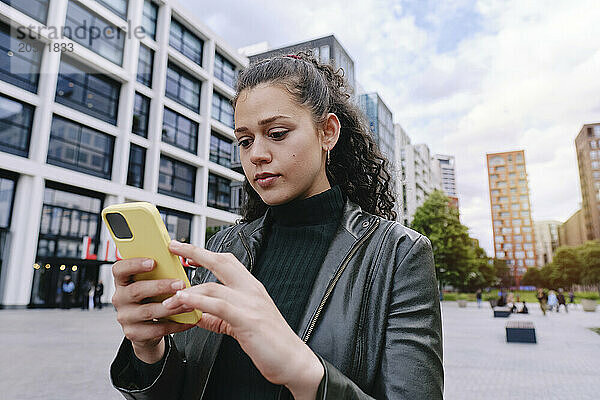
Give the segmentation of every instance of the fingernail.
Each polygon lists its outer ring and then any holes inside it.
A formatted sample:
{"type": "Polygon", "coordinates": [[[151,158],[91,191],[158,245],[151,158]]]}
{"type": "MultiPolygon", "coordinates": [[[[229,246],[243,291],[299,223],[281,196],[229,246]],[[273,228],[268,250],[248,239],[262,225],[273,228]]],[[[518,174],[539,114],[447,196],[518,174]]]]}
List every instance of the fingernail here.
{"type": "Polygon", "coordinates": [[[154,260],[150,259],[146,259],[148,260],[143,261],[142,265],[147,269],[152,269],[154,262],[154,260]]]}
{"type": "Polygon", "coordinates": [[[184,283],[181,281],[176,281],[171,284],[172,289],[177,290],[183,289],[184,287],[184,283]]]}
{"type": "Polygon", "coordinates": [[[172,297],[170,297],[163,301],[162,304],[167,307],[171,306],[174,302],[176,300],[172,297]]]}
{"type": "Polygon", "coordinates": [[[171,248],[176,249],[178,249],[182,247],[182,243],[176,240],[171,240],[170,244],[171,248]]]}

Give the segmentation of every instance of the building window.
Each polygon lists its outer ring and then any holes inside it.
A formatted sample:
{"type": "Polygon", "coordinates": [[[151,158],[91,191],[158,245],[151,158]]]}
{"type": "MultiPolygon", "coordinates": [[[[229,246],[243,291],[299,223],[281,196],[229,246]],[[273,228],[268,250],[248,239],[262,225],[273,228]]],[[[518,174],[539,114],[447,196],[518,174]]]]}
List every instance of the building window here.
{"type": "Polygon", "coordinates": [[[121,85],[120,83],[101,74],[88,72],[86,71],[88,68],[72,61],[67,61],[63,59],[60,64],[55,100],[59,103],[65,105],[114,125],[116,125],[117,119],[119,96],[121,85]]]}
{"type": "Polygon", "coordinates": [[[95,0],[99,3],[103,5],[122,18],[127,20],[127,16],[128,0],[95,0]]]}
{"type": "Polygon", "coordinates": [[[99,194],[82,194],[83,190],[79,188],[64,188],[60,185],[48,181],[44,193],[44,200],[40,225],[36,259],[36,265],[33,280],[31,296],[31,305],[38,306],[55,306],[57,302],[57,294],[64,275],[70,274],[76,287],[76,293],[86,279],[95,279],[97,271],[94,267],[90,268],[80,263],[83,249],[83,237],[90,237],[91,241],[89,250],[90,254],[97,254],[99,244],[102,201],[103,196],[99,194]]]}
{"type": "Polygon", "coordinates": [[[20,39],[18,34],[11,34],[11,30],[10,26],[0,22],[0,55],[0,79],[4,81],[28,91],[35,93],[37,92],[40,70],[41,56],[44,47],[41,43],[30,40],[20,39]],[[28,49],[31,51],[23,51],[23,49],[28,49]]]}
{"type": "Polygon", "coordinates": [[[169,45],[190,59],[198,65],[202,65],[202,61],[203,41],[200,39],[188,29],[175,19],[172,18],[170,28],[169,45]]]}
{"type": "Polygon", "coordinates": [[[232,152],[233,148],[232,141],[221,136],[211,131],[210,151],[209,160],[227,168],[231,168],[232,152]]]}
{"type": "Polygon", "coordinates": [[[150,99],[147,97],[136,92],[135,95],[133,115],[132,133],[139,135],[145,138],[149,137],[148,136],[148,126],[150,106],[150,99]]]}
{"type": "Polygon", "coordinates": [[[214,72],[215,77],[220,80],[227,85],[233,88],[235,85],[236,77],[236,73],[235,66],[220,54],[216,53],[215,55],[214,72]]]}
{"type": "Polygon", "coordinates": [[[171,62],[168,62],[165,96],[190,109],[195,112],[199,112],[200,95],[201,85],[200,81],[171,62]]]}
{"type": "Polygon", "coordinates": [[[44,24],[46,23],[47,16],[49,3],[49,0],[0,0],[2,2],[25,14],[38,21],[44,24]]]}
{"type": "Polygon", "coordinates": [[[112,25],[107,21],[102,18],[97,16],[75,2],[70,0],[68,6],[64,30],[65,36],[80,44],[119,66],[122,65],[124,43],[125,35],[122,30],[112,25]],[[96,30],[104,33],[97,35],[90,34],[96,30]],[[79,32],[85,32],[81,35],[79,32]],[[109,36],[108,32],[112,33],[109,36]]]}
{"type": "Polygon", "coordinates": [[[159,207],[159,212],[164,222],[170,237],[173,239],[181,242],[190,243],[192,215],[185,213],[161,207],[159,207]]]}
{"type": "Polygon", "coordinates": [[[140,146],[136,145],[132,143],[130,146],[129,160],[127,180],[127,185],[134,186],[134,187],[143,188],[144,180],[145,163],[146,149],[140,146]]]}
{"type": "Polygon", "coordinates": [[[153,69],[154,51],[146,46],[142,44],[140,44],[138,63],[137,77],[137,81],[143,84],[148,87],[152,88],[153,69]]]}
{"type": "Polygon", "coordinates": [[[600,137],[600,125],[596,126],[593,127],[594,136],[596,137],[600,137]]]}
{"type": "Polygon", "coordinates": [[[28,157],[29,147],[32,125],[34,111],[34,107],[25,103],[20,102],[4,96],[0,95],[0,151],[24,157],[28,157]]]}
{"type": "Polygon", "coordinates": [[[207,202],[207,206],[221,209],[226,211],[230,211],[231,207],[231,180],[209,173],[208,195],[207,202]]]}
{"type": "Polygon", "coordinates": [[[161,155],[160,162],[159,177],[158,192],[163,194],[190,201],[194,201],[196,173],[196,168],[192,166],[163,155],[161,155]]]}
{"type": "Polygon", "coordinates": [[[145,0],[144,2],[142,20],[142,26],[145,32],[148,36],[154,40],[156,40],[156,31],[158,10],[158,6],[149,0],[145,0]]]}
{"type": "Polygon", "coordinates": [[[98,236],[100,224],[100,213],[102,206],[102,199],[91,197],[80,194],[81,190],[77,193],[55,189],[47,186],[44,192],[44,200],[40,225],[40,235],[38,243],[37,257],[59,257],[80,258],[83,236],[91,236],[93,244],[98,236]]]}
{"type": "Polygon", "coordinates": [[[51,129],[48,152],[47,163],[107,179],[111,178],[112,161],[114,145],[114,137],[58,116],[54,116],[51,129]]]}
{"type": "Polygon", "coordinates": [[[323,64],[330,64],[331,61],[330,56],[330,49],[329,45],[322,45],[324,46],[320,46],[319,52],[320,62],[323,64]]]}
{"type": "Polygon", "coordinates": [[[197,149],[198,124],[184,116],[177,113],[167,108],[164,109],[163,119],[162,140],[165,142],[190,152],[196,155],[197,149]]]}
{"type": "MultiPolygon", "coordinates": [[[[0,170],[0,230],[9,228],[11,223],[11,218],[13,205],[13,201],[16,184],[16,176],[4,175],[0,170]]],[[[0,252],[2,252],[2,243],[0,243],[0,252]]],[[[2,258],[0,253],[0,255],[0,261],[2,258]]]]}
{"type": "Polygon", "coordinates": [[[221,122],[230,128],[234,128],[233,106],[229,100],[223,96],[213,91],[212,112],[212,118],[213,118],[221,122]]]}

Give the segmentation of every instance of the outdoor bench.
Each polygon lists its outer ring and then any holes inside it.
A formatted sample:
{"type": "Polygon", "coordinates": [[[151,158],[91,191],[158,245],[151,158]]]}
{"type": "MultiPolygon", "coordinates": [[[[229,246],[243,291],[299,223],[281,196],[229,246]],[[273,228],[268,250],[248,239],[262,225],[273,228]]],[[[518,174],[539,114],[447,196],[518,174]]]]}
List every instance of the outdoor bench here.
{"type": "Polygon", "coordinates": [[[494,307],[493,309],[494,317],[497,318],[507,318],[509,317],[511,313],[511,309],[507,307],[494,307]]]}
{"type": "Polygon", "coordinates": [[[533,322],[529,321],[508,321],[506,324],[506,338],[507,342],[526,343],[537,343],[536,338],[535,330],[533,322]]]}

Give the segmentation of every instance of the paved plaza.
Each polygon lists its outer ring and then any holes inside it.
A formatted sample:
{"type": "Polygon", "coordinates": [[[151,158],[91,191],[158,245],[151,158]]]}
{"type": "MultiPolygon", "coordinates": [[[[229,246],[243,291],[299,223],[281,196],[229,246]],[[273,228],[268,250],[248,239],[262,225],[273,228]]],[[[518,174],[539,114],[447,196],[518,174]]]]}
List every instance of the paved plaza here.
{"type": "MultiPolygon", "coordinates": [[[[600,326],[600,312],[586,313],[580,310],[543,316],[536,305],[531,304],[532,314],[510,316],[515,320],[529,320],[535,323],[538,344],[506,344],[504,327],[506,319],[494,318],[488,305],[479,309],[471,302],[466,309],[458,308],[455,302],[444,302],[443,307],[445,349],[446,399],[597,399],[600,392],[600,336],[587,328],[600,326]]],[[[123,399],[109,384],[108,368],[121,339],[121,330],[115,319],[115,313],[111,306],[102,310],[0,310],[0,400],[32,399],[58,400],[83,399],[123,399]]]]}

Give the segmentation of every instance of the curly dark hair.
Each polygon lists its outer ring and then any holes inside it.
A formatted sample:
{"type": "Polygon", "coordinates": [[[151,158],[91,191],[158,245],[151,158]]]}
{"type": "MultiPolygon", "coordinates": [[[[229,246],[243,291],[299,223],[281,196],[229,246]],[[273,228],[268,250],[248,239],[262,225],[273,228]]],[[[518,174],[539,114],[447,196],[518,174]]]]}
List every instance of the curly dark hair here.
{"type": "MultiPolygon", "coordinates": [[[[244,91],[265,83],[279,84],[286,88],[296,101],[310,110],[316,125],[323,123],[328,113],[334,113],[340,121],[341,129],[338,141],[330,153],[330,162],[326,169],[327,178],[332,186],[337,184],[350,200],[354,202],[367,212],[392,220],[396,220],[396,213],[393,209],[395,200],[393,187],[389,170],[389,162],[379,149],[368,128],[364,114],[351,99],[352,89],[344,78],[342,69],[334,70],[331,65],[321,63],[313,57],[311,51],[303,51],[293,55],[282,55],[259,61],[251,65],[240,73],[236,85],[236,94],[232,102],[234,109],[240,94],[244,91]]],[[[253,221],[265,214],[267,206],[245,178],[243,186],[244,192],[241,210],[243,222],[253,221]]]]}

